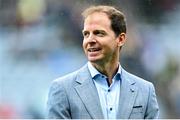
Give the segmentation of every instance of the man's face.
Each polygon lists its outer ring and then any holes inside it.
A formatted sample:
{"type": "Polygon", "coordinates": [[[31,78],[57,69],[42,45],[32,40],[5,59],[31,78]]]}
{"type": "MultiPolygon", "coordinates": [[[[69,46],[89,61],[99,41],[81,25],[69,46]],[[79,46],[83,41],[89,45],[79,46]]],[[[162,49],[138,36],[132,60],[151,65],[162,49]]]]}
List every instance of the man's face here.
{"type": "Polygon", "coordinates": [[[84,24],[83,34],[84,38],[83,43],[83,48],[87,57],[90,62],[95,63],[105,63],[113,60],[117,58],[119,53],[119,47],[118,45],[119,37],[116,37],[114,32],[112,31],[111,27],[111,23],[108,17],[105,13],[97,12],[91,14],[85,19],[84,24]]]}

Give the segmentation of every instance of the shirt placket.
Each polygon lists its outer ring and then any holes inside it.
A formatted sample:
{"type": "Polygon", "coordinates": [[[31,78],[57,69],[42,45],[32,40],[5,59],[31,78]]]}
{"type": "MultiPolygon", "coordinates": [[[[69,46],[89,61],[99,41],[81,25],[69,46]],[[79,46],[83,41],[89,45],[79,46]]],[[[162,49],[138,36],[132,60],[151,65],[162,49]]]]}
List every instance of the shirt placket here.
{"type": "Polygon", "coordinates": [[[106,95],[106,108],[108,119],[115,119],[115,117],[114,117],[116,113],[115,110],[114,101],[115,103],[114,99],[115,99],[112,94],[113,94],[111,90],[111,88],[107,88],[109,89],[105,92],[107,92],[106,95]]]}

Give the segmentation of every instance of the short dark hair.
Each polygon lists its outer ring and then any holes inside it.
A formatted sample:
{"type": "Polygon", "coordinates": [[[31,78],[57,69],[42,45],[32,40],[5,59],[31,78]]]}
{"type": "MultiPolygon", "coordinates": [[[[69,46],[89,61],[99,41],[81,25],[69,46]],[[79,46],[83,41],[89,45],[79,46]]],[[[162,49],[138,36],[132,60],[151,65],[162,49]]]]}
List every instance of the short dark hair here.
{"type": "Polygon", "coordinates": [[[102,12],[106,14],[107,14],[107,15],[111,22],[111,27],[115,34],[117,36],[122,33],[126,33],[126,22],[124,14],[120,11],[116,9],[116,8],[112,6],[99,5],[97,6],[91,6],[83,11],[82,14],[83,18],[86,19],[86,17],[89,17],[87,16],[95,12],[102,12]]]}

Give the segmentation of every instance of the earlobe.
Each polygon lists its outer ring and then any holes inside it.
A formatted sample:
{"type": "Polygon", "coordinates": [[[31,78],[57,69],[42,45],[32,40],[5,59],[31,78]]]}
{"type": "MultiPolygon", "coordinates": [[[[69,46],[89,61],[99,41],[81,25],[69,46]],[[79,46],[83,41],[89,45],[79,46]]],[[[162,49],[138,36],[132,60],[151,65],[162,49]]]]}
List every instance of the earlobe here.
{"type": "Polygon", "coordinates": [[[118,38],[118,46],[123,46],[126,41],[126,34],[125,33],[121,33],[118,38]]]}

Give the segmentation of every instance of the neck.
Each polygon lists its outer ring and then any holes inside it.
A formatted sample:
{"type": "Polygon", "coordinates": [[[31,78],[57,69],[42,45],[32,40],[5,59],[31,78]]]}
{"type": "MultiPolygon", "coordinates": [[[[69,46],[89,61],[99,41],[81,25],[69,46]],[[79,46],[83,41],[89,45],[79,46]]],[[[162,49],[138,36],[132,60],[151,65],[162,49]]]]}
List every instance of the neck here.
{"type": "Polygon", "coordinates": [[[112,81],[112,79],[116,73],[117,73],[118,69],[119,62],[117,60],[116,62],[104,63],[106,64],[100,63],[102,64],[92,63],[92,64],[97,70],[108,77],[108,81],[111,85],[112,81]]]}

